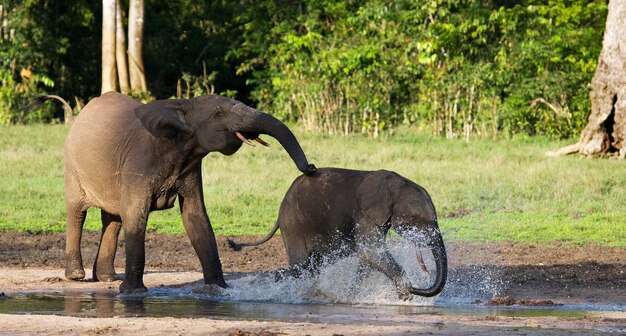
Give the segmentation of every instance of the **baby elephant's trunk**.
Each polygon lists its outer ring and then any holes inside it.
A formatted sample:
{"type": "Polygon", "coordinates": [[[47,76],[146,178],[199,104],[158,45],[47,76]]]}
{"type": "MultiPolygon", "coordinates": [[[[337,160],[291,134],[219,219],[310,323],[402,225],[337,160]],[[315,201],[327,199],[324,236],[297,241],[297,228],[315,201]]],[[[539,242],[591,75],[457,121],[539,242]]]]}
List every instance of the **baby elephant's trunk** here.
{"type": "Polygon", "coordinates": [[[430,238],[428,245],[432,252],[436,265],[436,277],[435,281],[431,287],[424,289],[415,288],[411,287],[408,291],[412,294],[427,297],[431,297],[440,293],[443,289],[447,280],[447,257],[443,240],[440,231],[436,230],[430,238]]]}

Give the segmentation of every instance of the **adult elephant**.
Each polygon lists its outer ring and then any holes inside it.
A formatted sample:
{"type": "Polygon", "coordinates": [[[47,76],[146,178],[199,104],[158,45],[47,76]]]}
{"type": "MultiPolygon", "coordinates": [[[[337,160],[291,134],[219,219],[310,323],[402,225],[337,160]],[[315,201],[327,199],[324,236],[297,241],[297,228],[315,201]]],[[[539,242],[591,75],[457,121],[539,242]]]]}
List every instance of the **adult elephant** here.
{"type": "Polygon", "coordinates": [[[143,283],[146,222],[151,211],[172,208],[178,197],[184,227],[201,262],[205,283],[226,287],[213,231],[204,204],[200,160],[210,152],[216,151],[226,155],[234,154],[244,142],[254,139],[266,145],[257,135],[267,134],[277,139],[289,154],[301,172],[308,174],[315,172],[315,167],[308,164],[305,154],[292,132],[282,123],[271,116],[232,99],[215,95],[186,99],[158,100],[147,104],[143,104],[117,92],[108,92],[88,103],[73,123],[65,142],[64,153],[64,165],[67,217],[65,278],[75,280],[85,278],[80,247],[81,236],[87,208],[100,207],[103,226],[101,240],[94,267],[94,280],[111,281],[117,279],[113,265],[119,230],[124,227],[126,263],[124,279],[120,286],[120,292],[143,292],[147,290],[143,283]]]}
{"type": "MultiPolygon", "coordinates": [[[[436,211],[430,196],[422,187],[396,173],[384,170],[374,171],[363,171],[334,168],[321,168],[312,176],[302,175],[295,180],[287,192],[281,204],[277,221],[271,232],[260,242],[239,244],[231,240],[227,241],[233,249],[238,250],[245,246],[254,246],[267,242],[280,228],[290,264],[289,274],[298,275],[301,269],[315,270],[325,258],[356,252],[362,264],[382,272],[393,281],[401,298],[407,299],[411,294],[428,297],[438,295],[442,290],[447,280],[447,258],[443,239],[438,226],[436,211]],[[436,264],[435,282],[427,288],[417,288],[411,285],[404,272],[387,249],[385,238],[390,229],[416,244],[429,246],[436,264]]],[[[417,260],[424,271],[428,272],[418,251],[417,260]]]]}

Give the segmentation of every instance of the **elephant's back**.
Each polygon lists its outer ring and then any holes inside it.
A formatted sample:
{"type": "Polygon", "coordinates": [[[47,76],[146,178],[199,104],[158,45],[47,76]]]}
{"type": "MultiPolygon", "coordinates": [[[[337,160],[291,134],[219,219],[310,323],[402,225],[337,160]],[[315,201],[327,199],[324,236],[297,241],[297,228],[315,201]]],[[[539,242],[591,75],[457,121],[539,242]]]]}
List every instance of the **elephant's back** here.
{"type": "Polygon", "coordinates": [[[297,188],[311,190],[317,190],[323,193],[329,193],[329,190],[340,190],[355,184],[366,176],[371,171],[356,170],[340,168],[326,167],[318,168],[315,174],[311,175],[302,175],[297,178],[292,185],[297,188]]]}
{"type": "Polygon", "coordinates": [[[81,111],[73,123],[68,133],[65,143],[66,154],[72,155],[76,151],[80,155],[87,154],[92,151],[97,151],[101,148],[109,147],[112,143],[128,134],[134,127],[134,125],[139,125],[139,121],[134,113],[134,109],[142,104],[126,96],[116,92],[107,92],[99,97],[92,99],[81,111]]]}
{"type": "Polygon", "coordinates": [[[281,212],[280,217],[287,217],[294,220],[285,221],[283,226],[298,226],[298,230],[309,230],[322,234],[342,229],[345,225],[350,225],[352,220],[352,209],[356,209],[355,187],[367,172],[361,171],[336,168],[320,168],[313,176],[302,175],[295,180],[289,189],[281,205],[281,212]]]}
{"type": "Polygon", "coordinates": [[[142,104],[125,95],[115,92],[107,92],[99,97],[92,99],[80,112],[73,123],[68,136],[97,134],[101,131],[106,131],[106,133],[112,133],[119,130],[128,128],[129,123],[139,122],[133,111],[142,104]]]}

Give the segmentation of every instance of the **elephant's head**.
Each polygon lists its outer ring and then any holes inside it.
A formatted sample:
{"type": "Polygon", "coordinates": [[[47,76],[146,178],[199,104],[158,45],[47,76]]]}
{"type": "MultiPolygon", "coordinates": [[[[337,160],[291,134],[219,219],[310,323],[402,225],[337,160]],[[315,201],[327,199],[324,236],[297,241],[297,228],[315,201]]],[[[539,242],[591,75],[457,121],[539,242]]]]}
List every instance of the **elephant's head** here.
{"type": "Polygon", "coordinates": [[[252,144],[248,139],[253,139],[264,145],[268,144],[258,138],[258,134],[266,134],[276,138],[289,154],[300,171],[308,175],[315,173],[316,169],[314,165],[308,163],[306,156],[296,138],[287,126],[272,116],[232,99],[216,95],[211,95],[187,99],[179,99],[159,100],[140,106],[134,112],[149,132],[157,138],[176,138],[181,137],[195,140],[197,149],[205,153],[217,151],[225,155],[230,155],[236,152],[244,142],[252,144]]]}
{"type": "MultiPolygon", "coordinates": [[[[431,250],[436,266],[436,275],[435,282],[427,289],[412,288],[407,289],[411,294],[430,297],[439,294],[443,289],[447,280],[447,256],[442,236],[438,226],[436,211],[431,199],[427,192],[421,187],[397,174],[391,172],[379,171],[364,181],[369,193],[365,193],[360,201],[362,206],[366,211],[369,218],[379,225],[387,225],[404,238],[414,243],[417,247],[425,245],[431,250]]],[[[426,270],[418,250],[417,259],[422,269],[426,270]]]]}

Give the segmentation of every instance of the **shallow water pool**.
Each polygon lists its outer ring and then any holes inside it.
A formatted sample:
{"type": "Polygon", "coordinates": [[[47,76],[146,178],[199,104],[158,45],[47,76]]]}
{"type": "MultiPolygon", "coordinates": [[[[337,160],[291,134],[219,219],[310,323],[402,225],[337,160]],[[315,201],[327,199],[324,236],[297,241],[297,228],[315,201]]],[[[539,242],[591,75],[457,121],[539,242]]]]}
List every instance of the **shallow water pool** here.
{"type": "Polygon", "coordinates": [[[291,303],[248,301],[217,301],[215,297],[194,293],[191,289],[173,288],[160,288],[151,290],[146,295],[123,295],[110,291],[66,291],[44,292],[16,292],[7,294],[0,302],[0,313],[11,314],[46,314],[87,317],[168,317],[264,320],[298,322],[340,322],[344,323],[364,321],[386,323],[420,319],[420,315],[462,316],[553,317],[582,317],[593,311],[624,311],[625,306],[589,305],[571,305],[534,307],[516,306],[496,307],[472,303],[459,303],[443,299],[432,305],[410,305],[351,304],[329,303],[291,303]]]}

